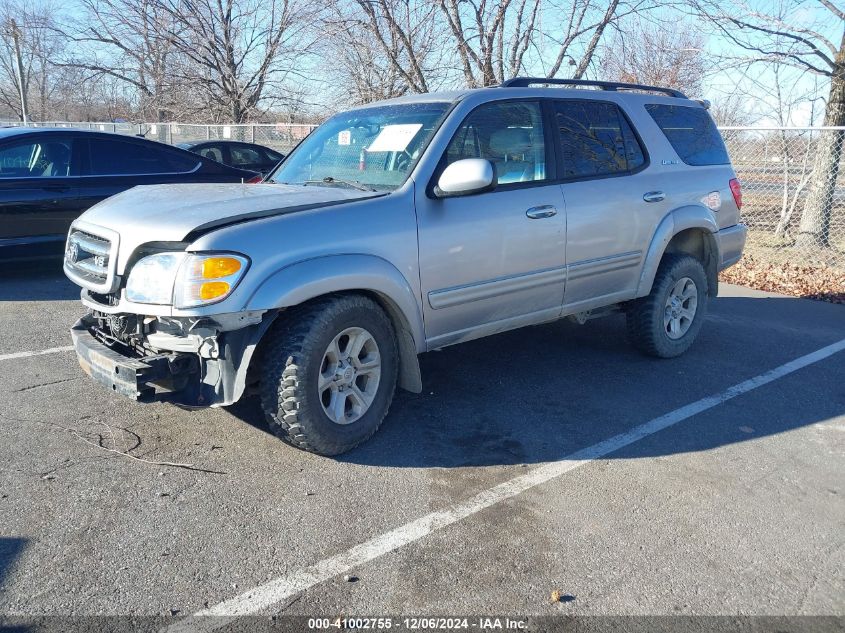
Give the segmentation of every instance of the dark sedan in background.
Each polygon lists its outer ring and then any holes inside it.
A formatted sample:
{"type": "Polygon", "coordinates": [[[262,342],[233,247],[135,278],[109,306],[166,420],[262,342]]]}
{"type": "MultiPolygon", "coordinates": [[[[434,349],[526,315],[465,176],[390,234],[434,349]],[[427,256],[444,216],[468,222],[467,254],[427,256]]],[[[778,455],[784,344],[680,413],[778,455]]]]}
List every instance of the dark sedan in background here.
{"type": "Polygon", "coordinates": [[[0,128],[0,260],[34,260],[61,255],[66,235],[72,221],[88,208],[102,200],[137,185],[176,183],[235,183],[261,180],[255,172],[227,166],[193,153],[151,140],[107,133],[72,129],[0,128]]]}
{"type": "Polygon", "coordinates": [[[276,165],[284,159],[284,155],[276,151],[258,144],[235,141],[208,140],[179,143],[177,146],[224,164],[238,168],[251,170],[266,175],[270,173],[276,165]]]}

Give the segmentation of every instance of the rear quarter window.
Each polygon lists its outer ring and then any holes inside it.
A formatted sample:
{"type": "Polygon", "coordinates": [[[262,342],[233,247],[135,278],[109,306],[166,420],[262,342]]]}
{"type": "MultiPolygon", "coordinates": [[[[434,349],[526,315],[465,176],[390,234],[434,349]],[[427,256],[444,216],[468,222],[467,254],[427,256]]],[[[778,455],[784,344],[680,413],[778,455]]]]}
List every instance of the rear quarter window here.
{"type": "Polygon", "coordinates": [[[684,163],[694,166],[729,164],[730,160],[724,143],[713,120],[704,108],[658,104],[648,104],[644,107],[660,128],[678,155],[684,163]]]}

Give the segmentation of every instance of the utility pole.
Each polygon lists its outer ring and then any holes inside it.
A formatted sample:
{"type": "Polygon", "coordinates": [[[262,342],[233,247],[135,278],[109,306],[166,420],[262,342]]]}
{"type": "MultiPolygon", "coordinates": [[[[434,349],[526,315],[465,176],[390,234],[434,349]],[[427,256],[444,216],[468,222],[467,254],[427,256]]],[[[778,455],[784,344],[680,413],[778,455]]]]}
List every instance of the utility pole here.
{"type": "Polygon", "coordinates": [[[20,44],[20,31],[15,20],[10,18],[9,23],[9,28],[14,44],[19,92],[21,105],[22,120],[24,125],[28,125],[28,111],[26,97],[26,92],[24,84],[23,68],[20,44]]]}

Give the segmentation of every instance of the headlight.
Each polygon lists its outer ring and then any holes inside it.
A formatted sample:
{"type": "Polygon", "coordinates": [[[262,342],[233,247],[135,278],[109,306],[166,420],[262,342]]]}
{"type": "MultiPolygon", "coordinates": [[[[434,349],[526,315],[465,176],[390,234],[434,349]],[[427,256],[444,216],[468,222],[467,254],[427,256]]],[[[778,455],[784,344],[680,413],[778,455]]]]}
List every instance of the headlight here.
{"type": "Polygon", "coordinates": [[[226,253],[224,254],[196,255],[188,255],[179,268],[174,293],[174,306],[180,308],[198,306],[218,302],[230,295],[248,268],[249,261],[245,256],[226,253]]]}
{"type": "Polygon", "coordinates": [[[172,303],[174,283],[180,266],[187,254],[179,252],[157,254],[145,257],[138,261],[132,268],[126,286],[126,296],[129,301],[148,304],[168,305],[172,303]]]}
{"type": "Polygon", "coordinates": [[[225,299],[234,289],[246,271],[249,261],[246,257],[234,254],[213,254],[203,255],[178,252],[170,252],[152,255],[141,259],[132,268],[126,285],[126,296],[129,301],[148,304],[171,305],[178,308],[191,307],[213,303],[225,299]]]}

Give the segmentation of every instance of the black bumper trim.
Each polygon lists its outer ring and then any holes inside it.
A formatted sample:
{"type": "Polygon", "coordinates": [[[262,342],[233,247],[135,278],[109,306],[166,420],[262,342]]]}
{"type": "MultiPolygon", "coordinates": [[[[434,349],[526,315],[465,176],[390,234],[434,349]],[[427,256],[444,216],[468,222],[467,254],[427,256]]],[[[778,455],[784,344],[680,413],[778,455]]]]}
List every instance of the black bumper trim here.
{"type": "Polygon", "coordinates": [[[150,402],[158,400],[183,401],[179,395],[187,396],[185,404],[193,404],[188,393],[178,394],[174,391],[157,392],[156,386],[172,389],[177,382],[185,382],[175,378],[184,377],[186,364],[173,364],[174,355],[153,355],[140,358],[128,357],[109,347],[97,339],[90,331],[93,321],[88,317],[84,317],[75,323],[71,330],[71,334],[78,361],[81,367],[91,378],[115,392],[141,402],[150,402]]]}

